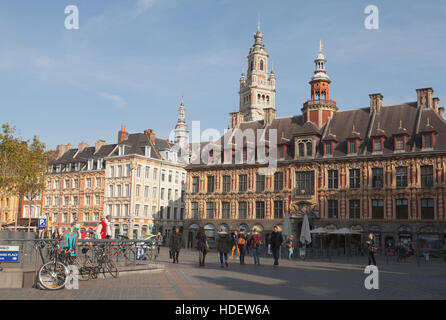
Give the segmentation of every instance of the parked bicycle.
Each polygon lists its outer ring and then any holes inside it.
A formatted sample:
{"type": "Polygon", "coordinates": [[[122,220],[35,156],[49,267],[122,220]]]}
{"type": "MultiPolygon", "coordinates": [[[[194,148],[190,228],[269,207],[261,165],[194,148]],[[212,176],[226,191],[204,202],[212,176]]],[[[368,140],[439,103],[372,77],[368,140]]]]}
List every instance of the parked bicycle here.
{"type": "MultiPolygon", "coordinates": [[[[39,269],[37,273],[37,277],[38,281],[45,289],[50,290],[55,290],[62,289],[66,284],[69,273],[68,267],[61,259],[61,254],[60,246],[58,240],[47,240],[50,245],[49,250],[49,254],[50,260],[42,265],[39,269]]],[[[43,261],[43,256],[41,252],[41,242],[37,242],[35,246],[39,246],[41,256],[43,261]]]]}
{"type": "Polygon", "coordinates": [[[102,273],[105,279],[109,275],[114,278],[117,278],[119,275],[119,271],[115,263],[106,252],[107,251],[105,247],[96,247],[92,248],[83,248],[82,252],[84,255],[84,262],[80,265],[79,270],[79,279],[82,280],[97,279],[98,274],[102,273]],[[88,254],[93,251],[93,256],[88,254]]]}

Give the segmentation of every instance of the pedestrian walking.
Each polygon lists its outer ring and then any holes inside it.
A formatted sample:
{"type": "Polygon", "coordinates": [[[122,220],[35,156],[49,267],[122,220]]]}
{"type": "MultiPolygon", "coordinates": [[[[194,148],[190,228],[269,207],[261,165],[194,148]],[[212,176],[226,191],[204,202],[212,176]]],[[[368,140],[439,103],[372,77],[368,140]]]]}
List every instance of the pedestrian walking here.
{"type": "Polygon", "coordinates": [[[231,234],[232,242],[232,251],[231,258],[234,259],[234,252],[236,249],[237,253],[237,257],[240,257],[240,253],[238,245],[238,235],[237,231],[235,231],[231,234]]]}
{"type": "Polygon", "coordinates": [[[67,228],[67,229],[63,238],[66,242],[61,244],[61,248],[65,248],[71,256],[76,256],[76,251],[75,253],[76,246],[76,242],[79,236],[77,228],[75,227],[75,223],[71,223],[71,228],[67,228]]]}
{"type": "Polygon", "coordinates": [[[274,266],[278,266],[279,264],[278,260],[279,260],[280,249],[283,241],[283,237],[281,233],[281,232],[278,231],[278,227],[274,225],[273,231],[270,238],[271,250],[273,254],[274,260],[274,266]]]}
{"type": "Polygon", "coordinates": [[[232,246],[232,240],[228,233],[223,229],[222,229],[218,232],[217,239],[217,250],[219,254],[222,269],[224,266],[228,267],[228,254],[231,250],[232,246]]]}
{"type": "Polygon", "coordinates": [[[251,232],[248,232],[246,236],[246,248],[245,246],[246,250],[246,255],[249,255],[250,251],[250,250],[252,247],[252,236],[251,232]]]}
{"type": "Polygon", "coordinates": [[[163,238],[160,232],[158,232],[155,238],[156,243],[157,247],[157,252],[158,256],[160,252],[160,248],[162,244],[163,240],[163,238]]]}
{"type": "Polygon", "coordinates": [[[294,250],[294,236],[292,235],[291,234],[288,240],[287,239],[286,245],[288,252],[288,260],[292,259],[294,250]]]}
{"type": "Polygon", "coordinates": [[[182,244],[182,235],[178,227],[176,227],[174,232],[172,232],[172,233],[169,240],[169,247],[171,252],[172,260],[173,258],[173,263],[177,263],[178,265],[178,260],[179,254],[182,244]]]}
{"type": "Polygon", "coordinates": [[[251,237],[251,247],[253,250],[254,264],[256,265],[260,265],[260,252],[261,236],[257,228],[253,228],[253,233],[251,237]]]}
{"type": "Polygon", "coordinates": [[[105,218],[103,215],[102,220],[97,226],[96,234],[98,239],[110,239],[112,235],[111,228],[111,216],[109,215],[108,214],[105,218]]]}
{"type": "Polygon", "coordinates": [[[51,236],[52,239],[60,240],[61,236],[59,232],[59,231],[58,227],[55,227],[53,232],[51,236]]]}
{"type": "Polygon", "coordinates": [[[209,247],[207,241],[208,239],[206,235],[203,227],[200,227],[198,233],[196,237],[197,241],[197,248],[199,252],[199,266],[204,268],[205,264],[205,257],[209,250],[209,247]]]}
{"type": "Polygon", "coordinates": [[[368,252],[368,264],[376,266],[376,263],[374,255],[377,251],[378,249],[376,246],[375,237],[373,233],[370,233],[367,241],[366,241],[368,252]]]}
{"type": "Polygon", "coordinates": [[[244,230],[241,230],[241,231],[238,237],[238,247],[240,254],[240,264],[243,265],[245,264],[244,260],[246,249],[246,243],[247,243],[246,239],[246,235],[244,234],[244,230]]]}

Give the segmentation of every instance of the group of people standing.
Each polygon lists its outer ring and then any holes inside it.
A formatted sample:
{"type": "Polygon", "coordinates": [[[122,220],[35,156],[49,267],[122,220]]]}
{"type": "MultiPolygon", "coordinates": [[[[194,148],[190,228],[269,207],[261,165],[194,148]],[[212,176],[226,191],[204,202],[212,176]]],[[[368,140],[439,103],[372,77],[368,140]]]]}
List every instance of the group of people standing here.
{"type": "MultiPolygon", "coordinates": [[[[263,239],[258,229],[254,227],[251,233],[247,233],[242,229],[239,234],[237,231],[230,234],[223,228],[217,233],[216,244],[217,251],[219,255],[221,267],[229,267],[228,261],[229,253],[233,259],[236,251],[241,265],[245,265],[245,253],[252,249],[254,261],[254,265],[260,265],[260,252],[263,239]]],[[[209,239],[207,236],[203,227],[200,227],[195,238],[198,254],[199,266],[204,268],[207,253],[211,250],[208,243],[209,239]]],[[[179,263],[179,253],[182,247],[182,235],[177,227],[170,237],[169,242],[169,253],[170,257],[174,263],[179,263]]],[[[278,266],[279,255],[281,246],[283,242],[283,237],[277,226],[271,234],[270,241],[270,246],[274,259],[274,266],[278,266]]]]}

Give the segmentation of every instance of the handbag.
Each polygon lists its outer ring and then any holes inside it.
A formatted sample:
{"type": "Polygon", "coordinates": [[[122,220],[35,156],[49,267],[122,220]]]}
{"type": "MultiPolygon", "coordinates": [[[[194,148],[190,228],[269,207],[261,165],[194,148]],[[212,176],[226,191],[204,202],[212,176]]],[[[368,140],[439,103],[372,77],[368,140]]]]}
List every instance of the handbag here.
{"type": "Polygon", "coordinates": [[[208,243],[206,240],[205,245],[205,251],[207,254],[210,250],[210,248],[208,243]]]}

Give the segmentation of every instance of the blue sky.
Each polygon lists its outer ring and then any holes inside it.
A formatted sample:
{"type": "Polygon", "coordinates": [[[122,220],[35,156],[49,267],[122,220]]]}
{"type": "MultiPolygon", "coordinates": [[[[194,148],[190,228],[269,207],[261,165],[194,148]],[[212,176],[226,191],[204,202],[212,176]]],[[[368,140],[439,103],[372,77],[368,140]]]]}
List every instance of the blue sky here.
{"type": "Polygon", "coordinates": [[[368,106],[369,93],[382,92],[385,105],[416,100],[416,88],[433,87],[435,96],[441,97],[440,106],[446,101],[445,61],[446,39],[446,6],[443,1],[295,1],[191,0],[78,0],[14,1],[0,2],[0,122],[15,125],[24,139],[36,134],[52,149],[58,144],[70,142],[74,147],[83,140],[92,145],[99,138],[115,144],[117,132],[123,123],[131,133],[153,128],[158,136],[166,138],[175,126],[180,99],[184,95],[187,121],[200,120],[202,129],[215,128],[223,131],[229,124],[229,113],[238,110],[238,90],[241,69],[247,67],[246,58],[260,14],[265,45],[273,62],[277,81],[276,105],[279,117],[301,114],[302,102],[309,98],[309,85],[320,38],[323,42],[328,74],[332,80],[330,94],[341,110],[368,106]],[[71,4],[79,6],[80,30],[64,29],[65,7],[71,4]],[[366,30],[364,8],[375,4],[379,9],[379,30],[366,30]]]}

